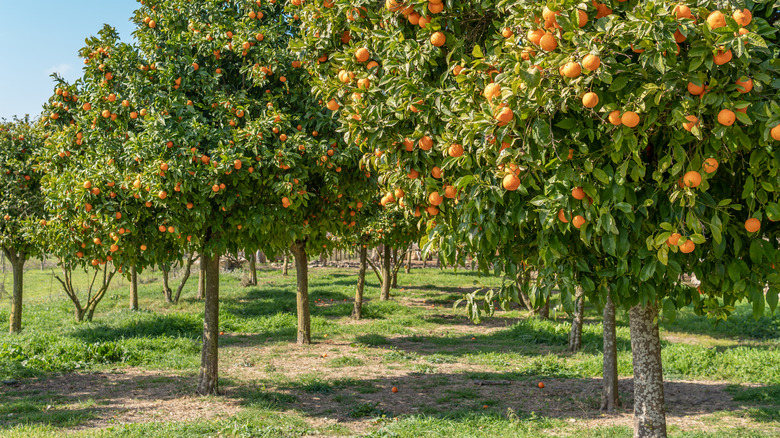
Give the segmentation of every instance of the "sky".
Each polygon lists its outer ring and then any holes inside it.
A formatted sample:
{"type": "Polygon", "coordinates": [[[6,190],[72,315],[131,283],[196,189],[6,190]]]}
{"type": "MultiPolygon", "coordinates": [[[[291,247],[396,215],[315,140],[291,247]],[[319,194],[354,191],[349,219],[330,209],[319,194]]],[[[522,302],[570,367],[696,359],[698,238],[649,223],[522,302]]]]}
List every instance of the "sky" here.
{"type": "Polygon", "coordinates": [[[22,117],[27,113],[34,117],[40,114],[43,105],[53,93],[54,83],[49,74],[57,72],[70,82],[81,76],[83,61],[77,53],[85,44],[85,39],[96,34],[106,23],[116,28],[122,41],[131,41],[133,26],[129,21],[138,5],[137,0],[34,0],[30,1],[0,0],[0,16],[2,23],[0,27],[0,118],[10,119],[15,115],[22,117]]]}

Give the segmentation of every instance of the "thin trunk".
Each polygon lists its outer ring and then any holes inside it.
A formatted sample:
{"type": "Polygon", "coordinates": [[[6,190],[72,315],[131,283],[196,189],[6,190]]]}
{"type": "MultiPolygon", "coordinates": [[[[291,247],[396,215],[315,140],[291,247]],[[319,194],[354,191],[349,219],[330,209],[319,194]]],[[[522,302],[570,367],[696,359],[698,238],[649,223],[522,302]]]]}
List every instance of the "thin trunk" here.
{"type": "Polygon", "coordinates": [[[131,310],[136,311],[139,309],[138,300],[138,285],[137,270],[135,266],[131,266],[131,310]]]}
{"type": "Polygon", "coordinates": [[[195,258],[194,253],[189,253],[183,276],[177,288],[176,294],[174,298],[174,303],[178,303],[182,292],[191,274],[191,268],[194,262],[195,258]]]}
{"type": "Polygon", "coordinates": [[[575,304],[574,302],[575,309],[570,333],[568,350],[571,352],[577,352],[581,349],[584,309],[584,290],[579,286],[577,285],[575,295],[575,304]]]}
{"type": "Polygon", "coordinates": [[[23,270],[26,259],[24,252],[16,253],[9,250],[7,255],[11,263],[13,274],[13,289],[11,297],[11,310],[9,322],[10,333],[17,333],[21,332],[22,324],[23,281],[23,270]]]}
{"type": "Polygon", "coordinates": [[[292,245],[292,252],[295,258],[297,281],[297,311],[298,321],[297,344],[311,344],[310,310],[308,290],[308,263],[306,251],[306,241],[297,240],[292,245]]]}
{"type": "Polygon", "coordinates": [[[423,267],[424,269],[428,267],[427,266],[428,257],[426,254],[423,258],[423,267]]]}
{"type": "Polygon", "coordinates": [[[202,254],[200,254],[199,271],[199,277],[198,290],[196,298],[197,300],[201,300],[205,298],[206,276],[206,262],[202,254]]]}
{"type": "Polygon", "coordinates": [[[518,295],[520,300],[522,304],[529,312],[534,313],[534,309],[531,303],[530,297],[524,289],[524,285],[527,288],[530,283],[530,271],[524,271],[518,275],[518,295]]]}
{"type": "Polygon", "coordinates": [[[166,303],[173,303],[173,294],[172,290],[169,285],[170,270],[166,265],[161,268],[163,280],[163,289],[164,296],[166,303]]]}
{"type": "Polygon", "coordinates": [[[257,285],[257,276],[256,257],[255,253],[253,253],[249,255],[249,263],[250,279],[249,284],[252,285],[257,285]]]}
{"type": "Polygon", "coordinates": [[[405,273],[408,274],[411,272],[411,268],[413,252],[412,246],[410,246],[408,252],[407,257],[407,261],[405,269],[405,273]]]}
{"type": "Polygon", "coordinates": [[[603,385],[601,411],[612,411],[620,405],[618,389],[617,353],[615,305],[608,293],[603,313],[603,385]]]}
{"type": "Polygon", "coordinates": [[[282,275],[284,276],[288,276],[289,259],[289,255],[287,251],[285,251],[283,260],[283,264],[282,275]]]}
{"type": "Polygon", "coordinates": [[[390,290],[392,282],[391,265],[391,249],[389,245],[385,244],[383,250],[382,268],[381,270],[382,278],[381,293],[380,300],[390,300],[390,290]]]}
{"type": "Polygon", "coordinates": [[[550,298],[548,297],[545,301],[544,305],[538,309],[538,316],[542,319],[550,319],[549,315],[550,305],[550,298]]]}
{"type": "Polygon", "coordinates": [[[392,261],[391,282],[391,288],[398,289],[397,275],[400,268],[398,250],[393,248],[392,253],[392,257],[393,263],[392,261]]]}
{"type": "Polygon", "coordinates": [[[365,280],[365,276],[367,268],[367,248],[361,244],[360,251],[360,264],[354,307],[352,315],[353,319],[358,320],[362,318],[362,308],[365,280]]]}
{"type": "Polygon", "coordinates": [[[633,357],[634,379],[634,437],[639,438],[651,437],[655,438],[666,437],[666,427],[660,339],[657,321],[657,309],[653,306],[645,306],[638,305],[630,308],[630,329],[633,357]]]}
{"type": "Polygon", "coordinates": [[[199,373],[197,391],[200,395],[216,395],[218,391],[218,359],[219,315],[219,294],[220,256],[216,254],[211,255],[201,254],[201,263],[205,268],[205,306],[201,362],[199,373]]]}

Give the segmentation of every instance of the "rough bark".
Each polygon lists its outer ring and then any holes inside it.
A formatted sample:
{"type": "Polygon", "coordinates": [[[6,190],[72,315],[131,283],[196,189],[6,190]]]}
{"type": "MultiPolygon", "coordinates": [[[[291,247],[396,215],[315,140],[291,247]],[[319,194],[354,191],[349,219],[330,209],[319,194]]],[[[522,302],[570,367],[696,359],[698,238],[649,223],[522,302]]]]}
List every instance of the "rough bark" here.
{"type": "Polygon", "coordinates": [[[381,272],[382,279],[380,300],[390,300],[390,290],[392,282],[391,265],[391,249],[388,245],[384,245],[381,272]]]}
{"type": "Polygon", "coordinates": [[[285,252],[283,260],[283,264],[282,275],[284,276],[288,276],[289,260],[289,256],[288,252],[285,252]]]}
{"type": "Polygon", "coordinates": [[[218,355],[219,321],[219,296],[220,256],[201,254],[201,263],[205,268],[205,306],[201,362],[199,373],[197,391],[200,395],[216,395],[218,391],[218,355]]]}
{"type": "Polygon", "coordinates": [[[13,280],[13,288],[11,296],[11,311],[9,321],[9,329],[10,333],[20,333],[22,328],[23,278],[24,273],[23,270],[26,259],[26,256],[24,252],[17,253],[12,250],[4,250],[6,256],[9,260],[12,268],[13,280]]]}
{"type": "Polygon", "coordinates": [[[397,275],[400,268],[399,253],[397,249],[392,249],[392,257],[393,263],[391,288],[398,289],[397,275]]]}
{"type": "Polygon", "coordinates": [[[365,280],[365,276],[367,268],[367,248],[361,244],[359,258],[360,256],[360,265],[357,285],[354,306],[352,315],[353,319],[358,320],[362,318],[362,308],[365,280]]]}
{"type": "Polygon", "coordinates": [[[660,340],[657,322],[657,308],[651,305],[645,306],[638,305],[630,308],[630,327],[634,374],[634,437],[639,438],[654,437],[666,437],[666,426],[664,406],[664,394],[662,370],[660,340]]]}
{"type": "Polygon", "coordinates": [[[170,268],[164,265],[161,269],[163,278],[163,292],[166,303],[173,303],[173,294],[172,290],[169,285],[170,268]]]}
{"type": "Polygon", "coordinates": [[[250,276],[249,285],[253,285],[253,286],[257,285],[257,275],[256,258],[255,253],[251,253],[248,258],[249,258],[249,266],[250,276]]]}
{"type": "Polygon", "coordinates": [[[541,319],[549,319],[550,300],[549,296],[545,301],[544,305],[537,309],[538,315],[541,319]]]}
{"type": "Polygon", "coordinates": [[[139,309],[138,300],[138,285],[137,270],[135,266],[132,266],[131,269],[131,307],[130,305],[131,310],[136,311],[139,309]]]}
{"type": "Polygon", "coordinates": [[[411,268],[413,252],[413,246],[410,246],[408,251],[407,258],[407,262],[405,268],[405,273],[408,274],[411,272],[411,268]]]}
{"type": "Polygon", "coordinates": [[[306,251],[306,242],[298,240],[292,244],[291,250],[295,258],[297,281],[297,309],[298,321],[297,344],[311,344],[310,311],[308,289],[308,261],[306,251]]]}
{"type": "Polygon", "coordinates": [[[578,352],[581,348],[584,308],[584,292],[581,287],[577,286],[574,299],[575,299],[574,304],[575,308],[569,339],[568,351],[572,352],[578,352]]]}
{"type": "Polygon", "coordinates": [[[618,387],[617,352],[616,327],[615,305],[608,293],[603,312],[603,384],[601,410],[609,412],[614,410],[620,405],[618,387]]]}
{"type": "Polygon", "coordinates": [[[205,266],[206,261],[203,256],[203,254],[200,254],[199,273],[199,277],[198,290],[196,298],[197,300],[201,300],[205,298],[206,276],[206,264],[205,266]]]}

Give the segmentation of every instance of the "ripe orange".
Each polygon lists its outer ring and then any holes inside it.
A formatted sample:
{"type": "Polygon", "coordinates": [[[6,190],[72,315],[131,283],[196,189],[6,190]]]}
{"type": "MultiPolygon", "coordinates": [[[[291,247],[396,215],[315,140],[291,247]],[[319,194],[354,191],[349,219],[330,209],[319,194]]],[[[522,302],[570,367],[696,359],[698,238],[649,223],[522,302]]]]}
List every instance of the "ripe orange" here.
{"type": "Polygon", "coordinates": [[[538,386],[538,388],[542,389],[546,386],[545,385],[543,382],[539,382],[537,386],[538,386]]]}
{"type": "Polygon", "coordinates": [[[335,99],[331,99],[327,104],[327,108],[332,111],[334,111],[338,110],[340,106],[336,101],[335,99]]]}
{"type": "Polygon", "coordinates": [[[429,203],[433,205],[433,206],[437,206],[441,204],[443,202],[443,198],[438,192],[434,191],[429,194],[428,199],[429,203]]]}
{"type": "Polygon", "coordinates": [[[598,104],[599,100],[598,96],[596,93],[592,92],[588,92],[583,96],[582,101],[583,105],[587,108],[593,108],[598,104]]]}
{"type": "Polygon", "coordinates": [[[687,254],[693,252],[695,249],[695,243],[691,240],[686,240],[683,244],[679,246],[681,252],[687,254]]]}
{"type": "Polygon", "coordinates": [[[442,169],[437,166],[436,166],[432,169],[431,173],[434,178],[439,179],[442,177],[442,169]]]}
{"type": "Polygon", "coordinates": [[[370,52],[365,48],[359,48],[355,53],[356,60],[359,62],[367,62],[370,56],[370,52]]]}
{"type": "Polygon", "coordinates": [[[732,126],[736,119],[735,113],[728,109],[722,109],[718,114],[717,119],[719,123],[725,126],[732,126]]]}
{"type": "Polygon", "coordinates": [[[621,115],[619,110],[614,110],[608,115],[608,119],[610,123],[616,126],[618,126],[622,125],[621,115]]]}
{"type": "Polygon", "coordinates": [[[680,19],[684,18],[693,19],[693,16],[690,9],[687,5],[680,4],[674,7],[673,14],[674,14],[676,19],[680,19]]]}
{"type": "Polygon", "coordinates": [[[568,223],[569,221],[566,217],[566,215],[563,209],[560,209],[557,215],[558,219],[562,222],[564,223],[568,223]]]}
{"type": "Polygon", "coordinates": [[[572,191],[571,193],[573,198],[580,200],[584,199],[586,195],[582,187],[575,187],[572,191]]]}
{"type": "Polygon", "coordinates": [[[582,225],[586,223],[586,221],[584,217],[580,215],[577,215],[573,217],[572,222],[573,226],[578,229],[580,229],[582,225]]]}
{"type": "Polygon", "coordinates": [[[745,228],[749,233],[753,233],[759,231],[761,224],[761,223],[758,219],[754,218],[749,218],[745,223],[745,228]]]}
{"type": "Polygon", "coordinates": [[[540,45],[541,38],[547,33],[544,30],[540,29],[534,29],[529,31],[527,35],[527,39],[532,43],[536,45],[540,45]]]}
{"type": "Polygon", "coordinates": [[[747,78],[746,76],[744,82],[741,78],[736,81],[737,89],[740,93],[747,93],[751,91],[753,87],[753,82],[751,78],[747,78]]]}
{"type": "Polygon", "coordinates": [[[702,86],[697,85],[691,82],[689,82],[687,88],[689,93],[693,95],[701,95],[704,91],[704,87],[702,86]]]}
{"type": "Polygon", "coordinates": [[[711,29],[715,29],[726,26],[725,15],[721,12],[716,10],[709,14],[706,20],[710,28],[711,29]]]}
{"type": "Polygon", "coordinates": [[[501,33],[504,38],[511,38],[514,34],[512,30],[508,27],[505,27],[502,31],[502,33],[501,33]]]}
{"type": "Polygon", "coordinates": [[[579,63],[575,62],[568,62],[561,68],[561,74],[566,77],[570,78],[574,78],[578,77],[581,73],[581,67],[579,63]]]}
{"type": "Polygon", "coordinates": [[[698,117],[691,115],[689,115],[685,118],[690,122],[686,123],[683,123],[683,126],[687,131],[691,131],[694,126],[698,126],[699,122],[699,121],[698,117]]]}
{"type": "Polygon", "coordinates": [[[704,171],[709,174],[713,173],[718,170],[719,165],[718,161],[714,158],[708,158],[703,162],[702,166],[704,171]]]}
{"type": "Polygon", "coordinates": [[[448,152],[448,154],[452,157],[456,158],[462,156],[464,152],[462,145],[458,144],[453,144],[449,147],[448,152]]]}
{"type": "Polygon", "coordinates": [[[495,83],[489,83],[485,88],[483,94],[488,101],[492,101],[496,97],[501,95],[501,86],[495,83]]]}
{"type": "Polygon", "coordinates": [[[502,185],[506,190],[510,191],[514,191],[518,189],[521,183],[519,178],[513,174],[510,173],[503,177],[502,185]]]}
{"type": "Polygon", "coordinates": [[[436,47],[440,47],[444,45],[446,42],[446,37],[443,32],[438,31],[436,32],[435,32],[431,35],[430,40],[431,44],[436,47]]]}
{"type": "Polygon", "coordinates": [[[696,171],[690,171],[683,175],[683,184],[687,187],[697,188],[702,182],[702,178],[700,173],[696,171]]]}
{"type": "Polygon", "coordinates": [[[451,185],[447,185],[446,187],[445,185],[445,197],[449,199],[454,199],[457,195],[457,191],[455,187],[451,185]]]}
{"type": "Polygon", "coordinates": [[[598,69],[601,63],[600,57],[596,55],[592,54],[588,54],[583,58],[582,62],[582,66],[586,69],[590,71],[594,71],[598,69]]]}
{"type": "Polygon", "coordinates": [[[770,129],[770,136],[775,140],[780,141],[780,124],[779,124],[774,127],[770,129]]]}
{"type": "Polygon", "coordinates": [[[544,50],[548,52],[556,49],[558,45],[557,40],[551,33],[545,33],[541,38],[539,42],[540,47],[544,50]]]}
{"type": "Polygon", "coordinates": [[[672,233],[668,238],[666,243],[671,246],[678,246],[680,237],[682,237],[681,234],[677,233],[672,233]]]}
{"type": "Polygon", "coordinates": [[[621,120],[622,124],[631,128],[636,127],[639,123],[640,119],[637,113],[631,111],[627,111],[621,116],[621,120]]]}
{"type": "Polygon", "coordinates": [[[732,58],[732,53],[730,49],[725,51],[725,53],[722,49],[718,49],[717,53],[713,58],[713,62],[717,65],[722,65],[728,63],[732,58]]]}
{"type": "Polygon", "coordinates": [[[514,114],[511,109],[507,107],[503,107],[495,117],[498,122],[500,127],[505,125],[514,119],[514,114]]]}
{"type": "Polygon", "coordinates": [[[398,392],[398,388],[394,386],[391,389],[391,390],[393,393],[397,393],[398,392]]]}
{"type": "Polygon", "coordinates": [[[582,10],[578,9],[577,11],[578,15],[578,27],[582,28],[586,25],[588,21],[588,17],[586,12],[582,10]]]}
{"type": "Polygon", "coordinates": [[[750,24],[752,20],[752,13],[746,8],[741,10],[737,10],[732,14],[732,18],[741,26],[746,26],[750,24]]]}
{"type": "Polygon", "coordinates": [[[433,145],[433,140],[428,135],[424,136],[419,140],[418,144],[421,150],[427,151],[431,149],[433,145]]]}

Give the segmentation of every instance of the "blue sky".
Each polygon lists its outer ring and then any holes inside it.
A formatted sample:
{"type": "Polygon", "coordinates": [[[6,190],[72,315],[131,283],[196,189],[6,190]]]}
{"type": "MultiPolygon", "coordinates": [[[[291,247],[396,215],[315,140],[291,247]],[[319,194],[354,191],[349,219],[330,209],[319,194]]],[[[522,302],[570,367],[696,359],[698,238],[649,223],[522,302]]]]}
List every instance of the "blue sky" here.
{"type": "Polygon", "coordinates": [[[43,104],[53,94],[53,83],[49,75],[56,70],[70,82],[80,76],[83,62],[77,55],[79,49],[83,47],[85,38],[96,34],[106,22],[117,29],[122,40],[130,41],[133,27],[129,20],[139,4],[134,0],[36,0],[30,1],[0,0],[0,16],[2,20],[0,27],[0,118],[10,119],[14,115],[22,116],[26,114],[37,117],[43,104]]]}

